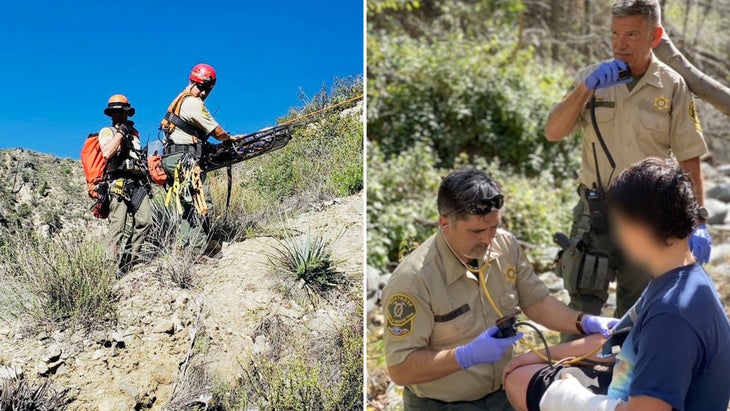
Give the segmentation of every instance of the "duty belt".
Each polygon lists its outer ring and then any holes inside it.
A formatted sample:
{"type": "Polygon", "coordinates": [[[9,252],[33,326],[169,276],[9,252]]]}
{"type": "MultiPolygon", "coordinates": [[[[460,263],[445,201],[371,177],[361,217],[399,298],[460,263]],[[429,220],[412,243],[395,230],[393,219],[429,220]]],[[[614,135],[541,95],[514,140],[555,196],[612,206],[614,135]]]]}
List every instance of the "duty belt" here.
{"type": "Polygon", "coordinates": [[[173,144],[166,144],[163,150],[164,156],[168,156],[176,154],[182,154],[189,153],[194,155],[198,159],[202,157],[202,144],[173,144]]]}

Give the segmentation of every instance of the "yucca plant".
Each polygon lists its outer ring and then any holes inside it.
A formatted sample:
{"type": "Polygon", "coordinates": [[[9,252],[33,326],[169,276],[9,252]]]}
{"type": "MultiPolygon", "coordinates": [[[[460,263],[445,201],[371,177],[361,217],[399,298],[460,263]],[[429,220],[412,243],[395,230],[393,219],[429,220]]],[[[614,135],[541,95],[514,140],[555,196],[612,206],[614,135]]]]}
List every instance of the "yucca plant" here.
{"type": "Polygon", "coordinates": [[[272,248],[271,252],[267,253],[268,260],[274,267],[282,270],[294,276],[297,281],[303,281],[305,285],[316,291],[324,291],[337,285],[340,279],[335,268],[336,263],[333,259],[329,247],[341,237],[342,231],[331,238],[321,233],[313,233],[310,226],[305,234],[298,236],[289,228],[283,227],[283,239],[276,239],[277,243],[272,248]]]}
{"type": "Polygon", "coordinates": [[[40,383],[32,382],[22,377],[18,377],[0,382],[0,411],[32,410],[47,411],[55,411],[67,409],[68,402],[67,395],[67,390],[61,391],[57,391],[52,387],[50,379],[40,383]]]}

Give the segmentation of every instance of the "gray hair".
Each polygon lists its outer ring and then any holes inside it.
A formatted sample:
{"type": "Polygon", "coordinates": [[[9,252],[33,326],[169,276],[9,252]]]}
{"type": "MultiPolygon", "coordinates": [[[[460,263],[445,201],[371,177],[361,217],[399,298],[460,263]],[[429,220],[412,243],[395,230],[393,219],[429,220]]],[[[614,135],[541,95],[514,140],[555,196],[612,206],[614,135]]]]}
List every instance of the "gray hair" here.
{"type": "Polygon", "coordinates": [[[643,16],[656,27],[661,25],[662,14],[660,5],[658,0],[617,0],[613,5],[611,11],[613,17],[622,17],[643,16]]]}

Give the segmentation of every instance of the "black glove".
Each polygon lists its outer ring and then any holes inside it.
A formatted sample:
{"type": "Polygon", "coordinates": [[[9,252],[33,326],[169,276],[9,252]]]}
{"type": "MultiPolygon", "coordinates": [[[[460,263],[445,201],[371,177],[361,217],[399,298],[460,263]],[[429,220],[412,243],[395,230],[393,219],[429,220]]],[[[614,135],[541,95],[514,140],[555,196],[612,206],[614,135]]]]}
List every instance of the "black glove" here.
{"type": "Polygon", "coordinates": [[[127,137],[132,131],[133,130],[132,127],[131,127],[126,124],[121,124],[118,128],[118,132],[121,134],[125,137],[127,137]]]}

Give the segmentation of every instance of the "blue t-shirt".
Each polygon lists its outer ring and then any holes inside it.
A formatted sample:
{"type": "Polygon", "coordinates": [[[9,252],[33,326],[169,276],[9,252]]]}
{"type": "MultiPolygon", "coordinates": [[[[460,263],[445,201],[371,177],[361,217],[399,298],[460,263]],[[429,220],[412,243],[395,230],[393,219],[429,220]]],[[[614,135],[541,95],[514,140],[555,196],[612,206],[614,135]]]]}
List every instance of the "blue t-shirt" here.
{"type": "Polygon", "coordinates": [[[647,396],[664,401],[679,411],[727,411],[730,395],[730,382],[727,377],[730,372],[730,325],[713,283],[700,265],[694,264],[675,269],[651,281],[639,302],[639,315],[618,356],[608,396],[626,401],[632,396],[647,396]]]}

